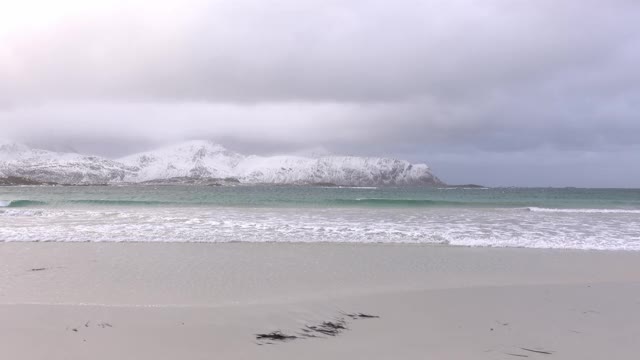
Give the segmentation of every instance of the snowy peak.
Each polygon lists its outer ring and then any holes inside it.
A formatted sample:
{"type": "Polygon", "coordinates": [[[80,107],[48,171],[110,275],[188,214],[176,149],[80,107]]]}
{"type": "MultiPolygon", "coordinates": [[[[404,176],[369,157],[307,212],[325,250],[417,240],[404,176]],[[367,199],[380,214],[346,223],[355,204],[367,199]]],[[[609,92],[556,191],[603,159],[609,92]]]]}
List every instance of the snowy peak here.
{"type": "Polygon", "coordinates": [[[126,163],[133,163],[146,166],[156,161],[164,159],[173,159],[188,163],[196,163],[206,158],[223,154],[230,156],[232,153],[222,146],[209,141],[190,141],[162,148],[151,151],[139,153],[123,157],[117,160],[126,163]]]}
{"type": "Polygon", "coordinates": [[[115,160],[72,153],[63,153],[34,149],[18,144],[0,144],[0,177],[16,176],[39,181],[73,184],[135,183],[153,181],[171,182],[176,179],[233,179],[238,182],[252,184],[327,184],[361,186],[442,185],[441,181],[433,175],[426,164],[412,164],[406,161],[388,158],[344,156],[271,156],[243,155],[229,150],[214,142],[198,140],[190,141],[154,150],[131,155],[115,160]]]}
{"type": "Polygon", "coordinates": [[[131,155],[117,160],[122,163],[137,169],[137,173],[132,175],[128,180],[135,182],[184,177],[201,178],[218,178],[233,177],[233,168],[243,159],[242,155],[230,151],[222,146],[209,141],[189,141],[183,143],[147,152],[131,155]]]}
{"type": "Polygon", "coordinates": [[[434,176],[426,165],[422,164],[414,165],[406,161],[387,158],[339,156],[324,156],[316,159],[312,158],[280,156],[272,157],[261,157],[253,156],[246,159],[239,167],[240,179],[246,182],[303,184],[328,183],[344,186],[374,186],[423,185],[435,185],[443,183],[434,176]]]}
{"type": "Polygon", "coordinates": [[[14,143],[4,143],[0,145],[0,161],[4,161],[15,160],[22,158],[28,157],[34,155],[38,152],[43,153],[47,153],[47,151],[41,150],[32,150],[27,146],[22,144],[14,143]]]}

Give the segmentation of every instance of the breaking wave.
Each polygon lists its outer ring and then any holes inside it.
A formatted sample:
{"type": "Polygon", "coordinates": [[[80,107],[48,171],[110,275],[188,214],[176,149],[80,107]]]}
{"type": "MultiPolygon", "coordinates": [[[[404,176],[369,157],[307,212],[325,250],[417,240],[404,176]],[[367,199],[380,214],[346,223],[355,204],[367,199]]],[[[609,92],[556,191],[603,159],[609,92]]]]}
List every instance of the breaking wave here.
{"type": "Polygon", "coordinates": [[[39,207],[49,205],[60,205],[67,204],[74,205],[72,204],[91,205],[114,206],[150,206],[173,205],[180,205],[180,203],[173,202],[140,200],[109,200],[96,199],[92,200],[68,200],[48,202],[32,200],[20,200],[0,201],[0,207],[12,208],[25,207],[39,207]]]}
{"type": "Polygon", "coordinates": [[[387,206],[418,207],[459,206],[467,206],[482,205],[477,203],[435,200],[419,199],[396,199],[374,198],[360,198],[358,199],[336,199],[331,201],[331,203],[349,206],[376,206],[383,207],[387,206]]]}
{"type": "MultiPolygon", "coordinates": [[[[55,206],[74,205],[99,206],[137,206],[141,207],[150,206],[150,207],[159,206],[210,205],[224,205],[211,201],[205,201],[201,202],[193,201],[182,202],[176,201],[134,200],[82,199],[76,200],[65,200],[46,202],[42,201],[26,200],[0,201],[0,207],[27,207],[51,205],[55,206]]],[[[496,205],[474,202],[466,202],[435,200],[421,199],[397,199],[375,198],[359,198],[357,199],[334,199],[324,201],[324,205],[344,207],[478,207],[496,205]]],[[[304,203],[296,200],[280,200],[272,204],[268,203],[263,205],[304,205],[304,203]]]]}
{"type": "Polygon", "coordinates": [[[208,208],[175,207],[67,208],[50,207],[41,209],[35,208],[0,208],[0,241],[119,242],[276,242],[400,243],[482,247],[508,247],[640,251],[640,217],[623,214],[599,216],[577,212],[558,217],[555,213],[528,211],[522,209],[438,208],[434,211],[425,211],[421,208],[408,208],[391,210],[373,208],[366,211],[356,207],[299,209],[295,208],[208,208]]]}
{"type": "Polygon", "coordinates": [[[0,201],[0,207],[5,207],[14,208],[19,207],[40,206],[48,204],[46,202],[30,200],[11,200],[9,201],[0,201]]]}
{"type": "Polygon", "coordinates": [[[562,213],[601,213],[624,214],[640,214],[640,209],[588,209],[580,208],[582,209],[552,208],[528,207],[527,210],[534,212],[562,213]]]}
{"type": "Polygon", "coordinates": [[[162,201],[136,200],[106,200],[99,199],[95,200],[69,200],[66,202],[73,204],[97,205],[114,206],[151,206],[170,205],[174,204],[177,205],[181,203],[162,201]]]}

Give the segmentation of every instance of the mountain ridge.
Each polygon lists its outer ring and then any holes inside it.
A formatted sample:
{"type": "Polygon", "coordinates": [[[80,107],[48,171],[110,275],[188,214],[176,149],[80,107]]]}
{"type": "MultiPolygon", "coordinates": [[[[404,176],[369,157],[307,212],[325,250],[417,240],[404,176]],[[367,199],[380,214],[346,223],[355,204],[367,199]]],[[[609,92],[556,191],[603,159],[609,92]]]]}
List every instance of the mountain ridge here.
{"type": "Polygon", "coordinates": [[[223,183],[258,184],[288,184],[297,185],[330,184],[342,186],[423,186],[444,185],[425,164],[413,164],[407,161],[390,158],[327,155],[314,157],[291,155],[263,156],[255,155],[244,155],[227,149],[219,144],[204,140],[192,140],[149,151],[142,152],[115,159],[109,159],[99,156],[57,152],[32,148],[19,144],[0,144],[0,178],[17,177],[45,183],[74,184],[80,185],[95,184],[162,183],[185,183],[210,183],[214,180],[219,180],[223,183]]]}

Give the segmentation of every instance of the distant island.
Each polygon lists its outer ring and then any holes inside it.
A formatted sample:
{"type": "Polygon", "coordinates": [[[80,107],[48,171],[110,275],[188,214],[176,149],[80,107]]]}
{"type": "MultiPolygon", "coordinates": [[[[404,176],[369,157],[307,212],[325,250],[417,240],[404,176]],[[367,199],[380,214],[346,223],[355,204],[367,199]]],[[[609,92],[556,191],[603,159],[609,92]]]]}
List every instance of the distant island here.
{"type": "Polygon", "coordinates": [[[101,185],[124,184],[192,184],[216,186],[246,184],[268,184],[334,186],[448,186],[431,172],[426,164],[413,164],[404,160],[377,157],[331,156],[308,157],[289,155],[269,156],[245,155],[229,150],[214,142],[197,140],[114,159],[75,153],[63,153],[33,148],[15,143],[0,145],[0,185],[101,185]]]}

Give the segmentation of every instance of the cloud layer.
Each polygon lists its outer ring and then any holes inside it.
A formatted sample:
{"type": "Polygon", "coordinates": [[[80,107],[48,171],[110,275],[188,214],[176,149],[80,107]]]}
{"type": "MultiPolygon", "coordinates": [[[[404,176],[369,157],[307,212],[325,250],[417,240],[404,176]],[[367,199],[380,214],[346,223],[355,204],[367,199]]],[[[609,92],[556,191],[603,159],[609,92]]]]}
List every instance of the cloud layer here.
{"type": "Polygon", "coordinates": [[[54,6],[45,1],[28,0],[9,7],[0,17],[0,121],[3,137],[51,147],[72,146],[115,155],[160,143],[191,138],[214,138],[245,150],[284,151],[320,146],[341,153],[402,156],[443,167],[445,180],[499,184],[532,185],[637,186],[640,172],[629,174],[625,161],[639,159],[640,110],[640,32],[637,28],[640,6],[636,1],[567,0],[415,1],[260,1],[121,1],[89,2],[62,0],[54,6]],[[606,164],[610,176],[584,181],[584,175],[606,164]],[[560,165],[548,163],[549,159],[564,159],[560,165]],[[514,166],[523,176],[513,176],[514,166]]]}

